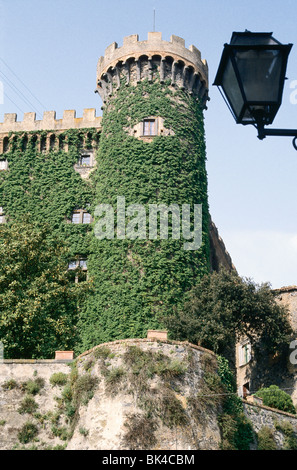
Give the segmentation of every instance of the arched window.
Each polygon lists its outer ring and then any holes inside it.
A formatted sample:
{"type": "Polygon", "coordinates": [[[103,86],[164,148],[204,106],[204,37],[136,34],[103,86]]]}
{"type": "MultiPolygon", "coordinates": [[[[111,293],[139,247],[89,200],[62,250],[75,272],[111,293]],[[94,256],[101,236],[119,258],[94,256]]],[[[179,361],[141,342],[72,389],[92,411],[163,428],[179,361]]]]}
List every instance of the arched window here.
{"type": "Polygon", "coordinates": [[[3,142],[3,153],[7,153],[9,149],[9,139],[6,135],[6,137],[4,137],[3,142]]]}
{"type": "Polygon", "coordinates": [[[40,150],[41,152],[45,152],[46,150],[46,137],[44,136],[42,136],[40,140],[40,150]]]}
{"type": "Polygon", "coordinates": [[[51,150],[53,150],[55,147],[55,143],[56,139],[54,134],[53,133],[50,137],[50,143],[49,141],[50,149],[51,150]]]}

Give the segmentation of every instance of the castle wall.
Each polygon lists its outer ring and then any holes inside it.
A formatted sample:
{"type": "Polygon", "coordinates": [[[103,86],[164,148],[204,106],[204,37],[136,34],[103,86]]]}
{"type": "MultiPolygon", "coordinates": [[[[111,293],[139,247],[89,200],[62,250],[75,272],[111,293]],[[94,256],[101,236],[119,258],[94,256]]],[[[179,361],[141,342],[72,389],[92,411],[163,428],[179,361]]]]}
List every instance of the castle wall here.
{"type": "Polygon", "coordinates": [[[101,127],[102,116],[96,116],[96,112],[94,108],[89,108],[83,110],[83,116],[78,118],[75,110],[65,110],[62,119],[56,119],[56,111],[45,111],[42,120],[36,120],[36,113],[34,112],[25,113],[22,121],[17,121],[17,114],[13,113],[8,113],[4,115],[4,121],[0,125],[0,134],[7,134],[11,132],[31,132],[44,130],[49,131],[51,130],[56,131],[63,131],[68,129],[99,128],[101,127]]]}

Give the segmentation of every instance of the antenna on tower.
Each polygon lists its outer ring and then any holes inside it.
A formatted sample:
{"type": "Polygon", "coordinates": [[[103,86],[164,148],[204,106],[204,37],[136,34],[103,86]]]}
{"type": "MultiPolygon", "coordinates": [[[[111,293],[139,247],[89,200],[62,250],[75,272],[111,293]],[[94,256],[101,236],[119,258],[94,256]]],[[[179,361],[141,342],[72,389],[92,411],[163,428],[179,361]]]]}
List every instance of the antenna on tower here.
{"type": "Polygon", "coordinates": [[[155,32],[155,7],[153,10],[153,32],[155,32]]]}

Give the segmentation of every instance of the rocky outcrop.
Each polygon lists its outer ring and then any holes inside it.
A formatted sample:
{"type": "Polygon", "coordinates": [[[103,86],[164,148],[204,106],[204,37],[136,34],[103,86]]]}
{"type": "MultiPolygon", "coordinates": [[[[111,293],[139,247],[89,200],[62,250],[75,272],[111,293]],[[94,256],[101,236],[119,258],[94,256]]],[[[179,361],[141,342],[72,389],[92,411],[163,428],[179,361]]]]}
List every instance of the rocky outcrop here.
{"type": "Polygon", "coordinates": [[[4,362],[0,364],[1,379],[0,386],[0,449],[25,448],[48,449],[62,448],[73,450],[107,450],[154,449],[170,450],[219,449],[221,438],[218,423],[219,404],[205,399],[208,390],[205,381],[205,373],[216,375],[216,357],[212,352],[191,344],[168,341],[164,342],[146,339],[118,341],[98,346],[78,357],[71,365],[49,361],[41,363],[19,364],[4,362]]]}

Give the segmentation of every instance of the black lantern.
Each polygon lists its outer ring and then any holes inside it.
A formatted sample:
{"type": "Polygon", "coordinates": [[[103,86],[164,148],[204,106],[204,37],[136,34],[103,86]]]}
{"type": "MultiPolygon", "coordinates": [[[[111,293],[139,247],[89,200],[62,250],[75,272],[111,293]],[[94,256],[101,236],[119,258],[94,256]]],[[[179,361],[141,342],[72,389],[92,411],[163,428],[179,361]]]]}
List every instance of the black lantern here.
{"type": "Polygon", "coordinates": [[[290,135],[297,136],[297,130],[284,130],[285,134],[280,130],[265,130],[264,126],[272,123],[281,105],[288,57],[293,44],[284,45],[272,37],[272,33],[253,33],[245,30],[245,32],[233,32],[230,44],[225,44],[220,63],[214,83],[220,90],[237,123],[255,125],[259,132],[258,136],[261,140],[267,135],[290,135]]]}

